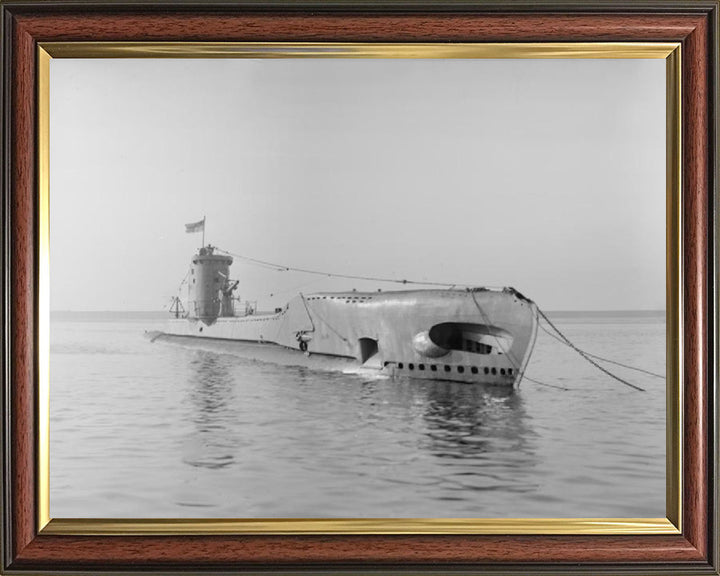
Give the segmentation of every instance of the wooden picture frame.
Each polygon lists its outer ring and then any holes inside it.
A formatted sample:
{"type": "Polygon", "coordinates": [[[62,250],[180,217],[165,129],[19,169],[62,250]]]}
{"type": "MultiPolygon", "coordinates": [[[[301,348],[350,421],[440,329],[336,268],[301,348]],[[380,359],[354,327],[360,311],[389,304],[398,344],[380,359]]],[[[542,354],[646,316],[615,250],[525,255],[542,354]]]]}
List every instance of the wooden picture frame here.
{"type": "Polygon", "coordinates": [[[509,2],[214,2],[65,1],[12,1],[2,2],[2,156],[3,285],[2,569],[6,574],[115,571],[202,572],[449,572],[676,573],[718,574],[717,442],[717,267],[716,256],[718,1],[586,2],[543,1],[529,4],[509,2]],[[70,51],[79,42],[180,42],[465,43],[678,43],[680,50],[668,66],[680,66],[680,90],[674,94],[682,130],[668,165],[668,180],[678,179],[681,202],[676,213],[680,238],[678,254],[668,253],[668,262],[678,262],[679,292],[669,281],[668,294],[678,292],[678,338],[671,341],[682,361],[669,369],[679,371],[681,400],[677,405],[678,434],[668,444],[682,453],[681,468],[668,493],[679,493],[678,516],[668,515],[676,529],[653,532],[636,527],[598,532],[561,520],[532,531],[506,524],[485,530],[467,530],[461,525],[426,531],[411,524],[390,530],[292,529],[268,526],[252,531],[177,521],[173,527],[135,523],[96,525],[94,529],[47,525],[42,438],[47,415],[43,413],[43,338],[40,311],[43,256],[42,195],[47,172],[43,123],[47,121],[39,79],[44,69],[44,44],[55,43],[70,51]]]}

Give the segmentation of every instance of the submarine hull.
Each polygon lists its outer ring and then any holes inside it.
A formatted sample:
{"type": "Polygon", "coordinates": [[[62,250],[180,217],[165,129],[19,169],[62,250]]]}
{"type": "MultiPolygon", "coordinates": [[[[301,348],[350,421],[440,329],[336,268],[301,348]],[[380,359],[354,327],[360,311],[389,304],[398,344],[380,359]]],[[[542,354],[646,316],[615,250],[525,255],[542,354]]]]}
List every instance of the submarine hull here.
{"type": "Polygon", "coordinates": [[[537,330],[537,310],[535,304],[512,289],[497,290],[475,289],[471,290],[423,290],[300,294],[276,313],[261,313],[212,319],[182,318],[171,320],[152,338],[183,343],[212,344],[213,348],[224,350],[257,360],[331,370],[354,371],[382,376],[442,380],[510,386],[519,384],[534,346],[537,330]]]}

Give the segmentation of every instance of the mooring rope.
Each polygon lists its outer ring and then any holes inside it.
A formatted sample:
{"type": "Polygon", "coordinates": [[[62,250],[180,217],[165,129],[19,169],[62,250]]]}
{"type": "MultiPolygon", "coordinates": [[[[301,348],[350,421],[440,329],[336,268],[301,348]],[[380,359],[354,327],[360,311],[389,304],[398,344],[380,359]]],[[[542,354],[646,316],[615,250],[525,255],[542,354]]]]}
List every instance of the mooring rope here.
{"type": "MultiPolygon", "coordinates": [[[[633,366],[616,361],[584,351],[586,355],[597,360],[616,365],[628,369],[636,371],[661,379],[665,380],[665,376],[645,369],[633,366]]],[[[564,344],[565,344],[565,341],[545,328],[542,324],[539,324],[540,328],[551,337],[564,344]]]]}
{"type": "Polygon", "coordinates": [[[563,391],[571,391],[572,389],[562,386],[548,383],[536,380],[526,375],[523,375],[523,379],[531,382],[537,385],[548,387],[556,389],[563,391]]]}
{"type": "MultiPolygon", "coordinates": [[[[594,358],[662,378],[660,375],[645,370],[640,368],[634,367],[588,353],[578,347],[572,342],[552,323],[544,312],[536,305],[535,306],[538,316],[545,320],[556,332],[557,336],[551,333],[543,327],[538,318],[538,325],[548,334],[557,340],[574,350],[584,358],[584,359],[610,377],[630,387],[639,391],[645,391],[645,389],[633,384],[622,378],[614,374],[593,360],[594,358]]],[[[566,391],[571,389],[535,380],[525,375],[523,370],[521,377],[539,385],[561,389],[566,391]]],[[[484,320],[488,325],[492,324],[485,312],[476,299],[474,293],[471,293],[473,301],[484,320]]],[[[519,369],[513,356],[508,353],[503,347],[497,337],[494,337],[500,349],[509,359],[514,368],[519,371],[519,369]]]]}
{"type": "Polygon", "coordinates": [[[594,360],[585,352],[573,343],[558,329],[541,309],[537,307],[538,314],[548,323],[567,346],[574,350],[588,362],[607,375],[616,380],[638,391],[645,391],[645,389],[629,382],[611,372],[599,364],[594,360]]]}

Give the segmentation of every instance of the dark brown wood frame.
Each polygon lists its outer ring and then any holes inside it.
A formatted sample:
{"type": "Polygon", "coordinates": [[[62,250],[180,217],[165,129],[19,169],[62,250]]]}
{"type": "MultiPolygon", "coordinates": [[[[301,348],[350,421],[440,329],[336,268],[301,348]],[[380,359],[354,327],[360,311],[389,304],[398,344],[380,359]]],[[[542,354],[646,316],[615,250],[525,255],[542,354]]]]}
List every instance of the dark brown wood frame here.
{"type": "Polygon", "coordinates": [[[637,573],[718,574],[716,324],[716,249],[718,1],[697,0],[550,2],[388,2],[354,0],[323,2],[157,2],[80,0],[8,1],[2,3],[2,255],[2,450],[2,572],[11,573],[114,570],[127,571],[367,572],[637,573]],[[38,534],[36,522],[37,249],[38,241],[36,166],[36,58],[38,41],[291,41],[476,42],[661,41],[682,43],[683,163],[682,221],[683,249],[684,347],[683,531],[681,535],[603,536],[394,535],[214,536],[55,536],[38,534]]]}

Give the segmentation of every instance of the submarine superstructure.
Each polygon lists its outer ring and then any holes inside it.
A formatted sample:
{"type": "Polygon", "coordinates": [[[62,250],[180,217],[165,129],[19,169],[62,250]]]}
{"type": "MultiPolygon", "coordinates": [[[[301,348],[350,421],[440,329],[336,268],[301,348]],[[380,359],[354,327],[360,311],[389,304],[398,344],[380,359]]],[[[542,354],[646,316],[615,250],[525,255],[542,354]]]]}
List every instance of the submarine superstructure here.
{"type": "Polygon", "coordinates": [[[188,280],[187,312],[169,321],[162,331],[155,333],[154,339],[210,341],[255,359],[291,364],[356,370],[383,376],[441,380],[509,386],[520,383],[534,346],[538,325],[538,313],[535,303],[512,288],[422,289],[369,292],[322,292],[299,294],[272,312],[259,312],[252,303],[243,303],[233,296],[239,281],[229,279],[233,257],[208,244],[192,257],[188,280]]]}

